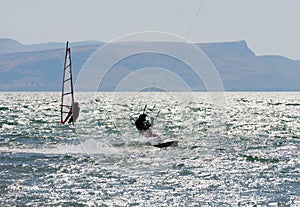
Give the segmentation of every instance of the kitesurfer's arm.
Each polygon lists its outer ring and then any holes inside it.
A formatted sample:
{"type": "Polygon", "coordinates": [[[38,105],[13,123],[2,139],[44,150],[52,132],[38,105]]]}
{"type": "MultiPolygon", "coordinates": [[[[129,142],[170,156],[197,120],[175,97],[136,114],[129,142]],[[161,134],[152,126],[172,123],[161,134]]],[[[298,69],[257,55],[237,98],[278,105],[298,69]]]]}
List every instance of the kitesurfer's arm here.
{"type": "Polygon", "coordinates": [[[150,117],[151,123],[151,128],[154,124],[154,117],[150,117]]]}

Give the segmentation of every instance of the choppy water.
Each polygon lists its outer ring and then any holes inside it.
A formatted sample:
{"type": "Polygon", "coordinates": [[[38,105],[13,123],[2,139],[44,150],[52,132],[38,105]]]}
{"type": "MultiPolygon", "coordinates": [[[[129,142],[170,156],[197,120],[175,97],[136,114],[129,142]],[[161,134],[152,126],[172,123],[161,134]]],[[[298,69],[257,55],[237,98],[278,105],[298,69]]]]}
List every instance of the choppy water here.
{"type": "Polygon", "coordinates": [[[225,93],[225,101],[216,104],[223,105],[217,110],[208,93],[96,93],[81,93],[75,94],[80,103],[81,111],[78,122],[74,125],[61,125],[59,115],[60,93],[0,93],[0,206],[176,206],[300,206],[300,93],[283,93],[225,93]],[[153,131],[165,140],[179,140],[179,146],[175,148],[159,149],[147,145],[149,140],[138,135],[132,123],[146,104],[148,104],[148,112],[156,118],[153,131]]]}

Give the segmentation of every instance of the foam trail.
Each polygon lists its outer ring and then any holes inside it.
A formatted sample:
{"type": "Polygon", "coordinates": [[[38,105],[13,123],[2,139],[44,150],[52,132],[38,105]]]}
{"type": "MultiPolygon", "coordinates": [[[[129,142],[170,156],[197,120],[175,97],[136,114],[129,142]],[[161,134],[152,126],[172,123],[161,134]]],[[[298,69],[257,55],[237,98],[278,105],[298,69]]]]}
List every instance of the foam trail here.
{"type": "Polygon", "coordinates": [[[95,140],[90,139],[80,144],[62,144],[52,148],[18,148],[0,147],[0,152],[24,153],[28,153],[47,154],[88,154],[100,154],[111,154],[118,153],[116,149],[112,146],[106,143],[97,141],[95,140]]]}
{"type": "Polygon", "coordinates": [[[116,146],[113,145],[111,140],[108,136],[108,138],[104,140],[100,140],[95,138],[90,138],[86,139],[79,144],[60,144],[55,147],[51,148],[18,148],[0,147],[0,152],[25,153],[48,154],[83,154],[94,155],[98,154],[111,155],[122,155],[128,153],[128,151],[132,152],[136,151],[140,151],[144,146],[148,147],[150,142],[156,143],[155,140],[144,138],[138,140],[133,138],[130,142],[125,142],[121,143],[122,140],[118,140],[116,146]]]}

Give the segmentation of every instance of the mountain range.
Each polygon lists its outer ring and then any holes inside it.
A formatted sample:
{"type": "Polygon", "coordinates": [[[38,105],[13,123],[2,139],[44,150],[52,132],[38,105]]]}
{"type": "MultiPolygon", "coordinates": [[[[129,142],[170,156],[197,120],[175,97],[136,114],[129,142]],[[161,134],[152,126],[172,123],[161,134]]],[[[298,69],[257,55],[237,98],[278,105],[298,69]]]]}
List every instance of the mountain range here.
{"type": "MultiPolygon", "coordinates": [[[[273,55],[258,56],[248,47],[246,41],[237,41],[233,42],[205,43],[196,44],[209,58],[218,72],[223,83],[225,91],[296,91],[300,90],[300,60],[292,60],[283,56],[273,55]]],[[[46,43],[30,45],[25,45],[15,40],[2,38],[0,41],[0,91],[60,91],[61,87],[65,49],[65,43],[46,43]]],[[[115,73],[109,76],[100,89],[106,91],[113,91],[116,86],[111,83],[120,80],[122,73],[126,74],[139,69],[147,67],[156,67],[161,68],[165,67],[170,60],[165,58],[162,54],[151,55],[147,54],[142,54],[125,60],[117,64],[115,73]]],[[[71,43],[73,74],[75,81],[80,71],[80,70],[87,60],[97,49],[105,44],[104,42],[92,41],[71,43]]],[[[115,47],[111,48],[108,53],[113,54],[124,51],[137,45],[140,47],[149,44],[161,44],[161,47],[175,48],[183,51],[187,43],[167,42],[160,43],[146,42],[125,42],[121,43],[115,43],[115,47]]],[[[173,61],[171,65],[176,70],[188,81],[194,91],[200,91],[205,90],[204,85],[199,84],[195,81],[192,73],[185,73],[186,66],[177,61],[173,61]]]]}

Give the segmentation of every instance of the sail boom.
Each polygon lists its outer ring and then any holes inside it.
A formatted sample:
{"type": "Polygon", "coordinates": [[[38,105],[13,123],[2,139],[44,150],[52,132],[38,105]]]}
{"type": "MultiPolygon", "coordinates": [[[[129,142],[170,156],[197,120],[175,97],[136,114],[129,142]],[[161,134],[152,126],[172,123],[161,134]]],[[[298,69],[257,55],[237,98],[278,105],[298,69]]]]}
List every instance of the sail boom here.
{"type": "Polygon", "coordinates": [[[72,78],[67,78],[69,79],[64,80],[64,82],[70,81],[71,79],[72,78]]]}
{"type": "Polygon", "coordinates": [[[64,107],[71,108],[71,106],[67,105],[61,105],[59,106],[64,107]]]}
{"type": "Polygon", "coordinates": [[[63,96],[71,94],[73,94],[73,92],[66,92],[68,93],[64,93],[63,96]]]}

